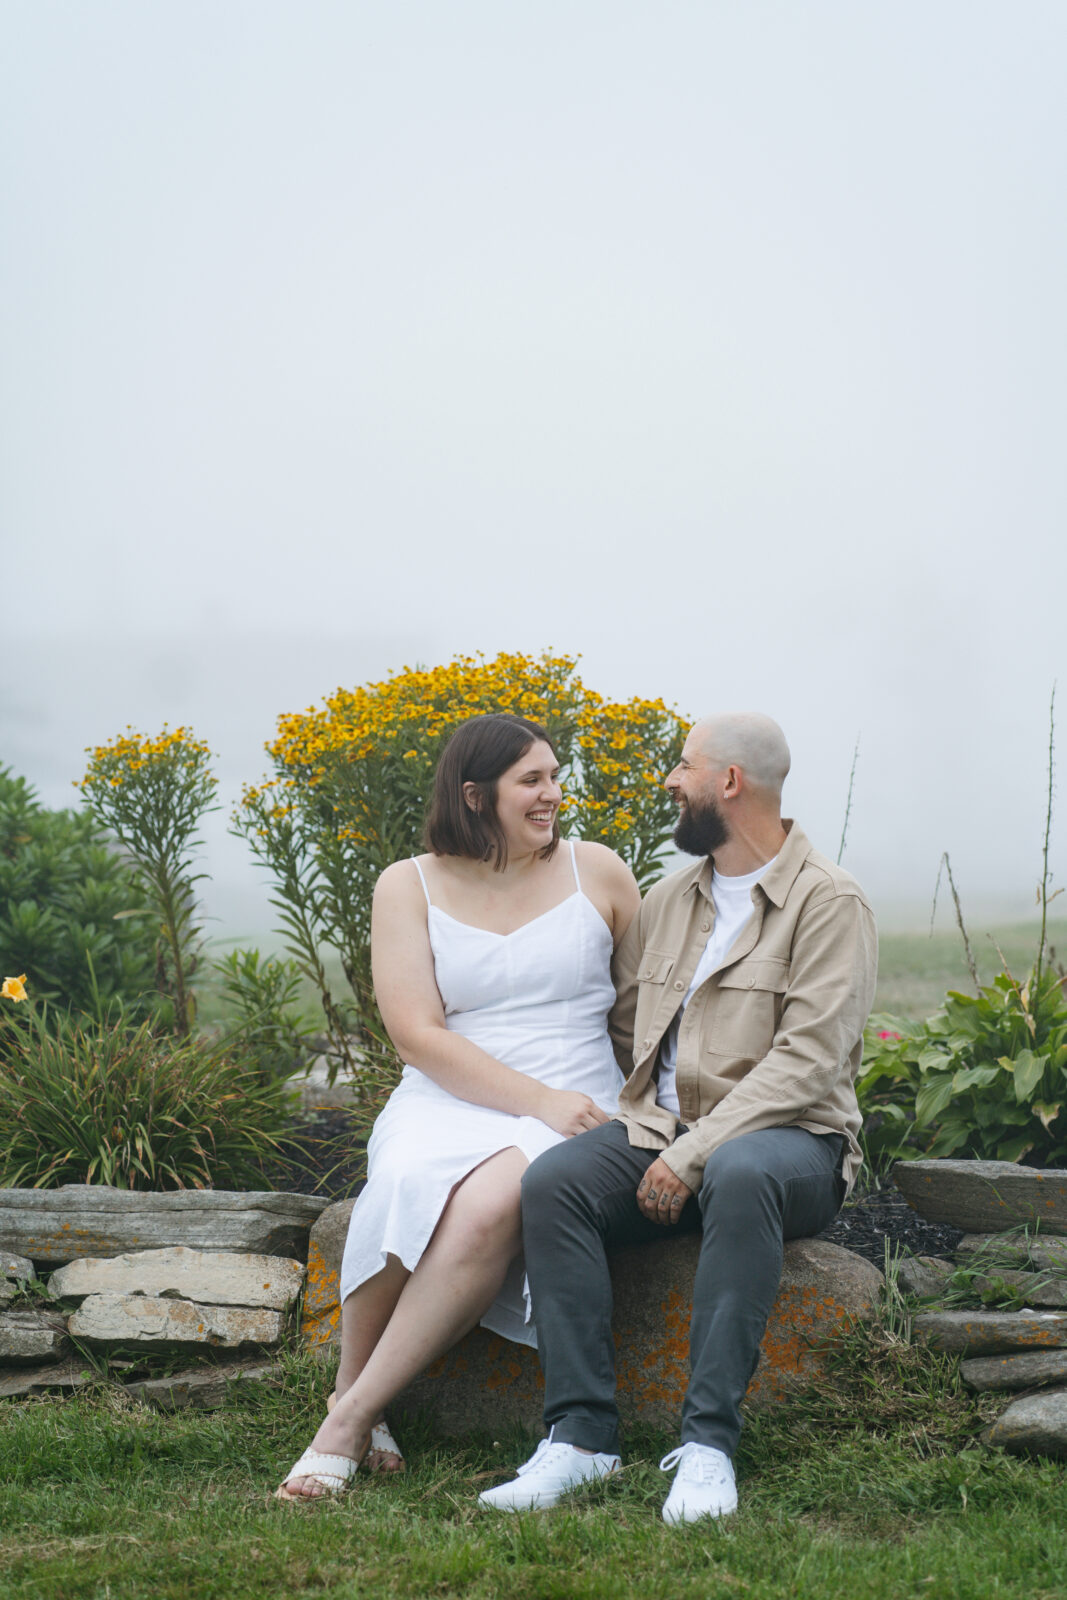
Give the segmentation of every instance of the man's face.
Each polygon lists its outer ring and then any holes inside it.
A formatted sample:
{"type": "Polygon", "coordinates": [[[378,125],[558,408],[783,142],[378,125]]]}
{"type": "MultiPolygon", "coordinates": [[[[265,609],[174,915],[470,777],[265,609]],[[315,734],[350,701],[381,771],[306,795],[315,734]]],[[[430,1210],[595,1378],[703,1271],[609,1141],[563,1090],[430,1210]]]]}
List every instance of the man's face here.
{"type": "Polygon", "coordinates": [[[687,739],[678,765],[666,777],[665,786],[679,807],[679,820],[672,838],[677,848],[695,856],[712,855],[729,839],[729,829],[715,797],[716,788],[724,776],[694,744],[691,735],[687,739]]]}

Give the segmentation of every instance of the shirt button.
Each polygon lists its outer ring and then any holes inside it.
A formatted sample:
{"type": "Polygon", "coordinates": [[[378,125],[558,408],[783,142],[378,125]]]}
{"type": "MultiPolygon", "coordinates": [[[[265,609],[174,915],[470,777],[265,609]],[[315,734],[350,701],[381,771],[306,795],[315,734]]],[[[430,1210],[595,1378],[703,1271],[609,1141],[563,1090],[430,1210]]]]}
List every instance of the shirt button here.
{"type": "Polygon", "coordinates": [[[710,931],[711,925],[710,921],[705,921],[701,923],[701,931],[706,932],[710,931]]]}
{"type": "Polygon", "coordinates": [[[685,987],[681,980],[676,980],[673,986],[675,990],[681,990],[685,987]]]}
{"type": "Polygon", "coordinates": [[[645,1050],[649,1049],[651,1045],[651,1040],[649,1039],[644,1040],[642,1045],[642,1049],[645,1050]]]}
{"type": "Polygon", "coordinates": [[[748,981],[747,987],[751,989],[755,986],[755,981],[756,981],[754,977],[750,977],[748,981]]]}

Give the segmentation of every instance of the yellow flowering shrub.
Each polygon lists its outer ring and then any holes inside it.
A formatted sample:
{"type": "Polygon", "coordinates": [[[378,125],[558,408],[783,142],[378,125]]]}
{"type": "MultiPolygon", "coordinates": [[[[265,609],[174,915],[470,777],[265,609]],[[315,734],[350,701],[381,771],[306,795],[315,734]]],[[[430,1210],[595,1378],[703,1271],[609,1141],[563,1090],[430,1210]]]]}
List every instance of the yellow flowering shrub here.
{"type": "MultiPolygon", "coordinates": [[[[376,877],[394,860],[420,852],[422,827],[438,757],[449,734],[468,716],[507,711],[544,724],[560,758],[565,799],[561,822],[564,834],[605,842],[627,860],[644,887],[661,873],[663,852],[674,826],[674,807],[662,787],[663,775],[677,762],[686,726],[661,700],[605,701],[578,678],[574,656],[502,654],[492,659],[462,655],[435,669],[405,668],[384,680],[352,690],[339,689],[320,706],[280,717],[275,738],[267,745],[274,773],[244,794],[234,822],[274,878],[276,904],[292,951],[319,988],[336,1049],[352,1066],[345,1035],[360,1033],[364,1055],[381,1043],[382,1088],[392,1082],[396,1067],[382,1033],[371,990],[369,944],[371,898],[376,877]],[[325,945],[338,950],[354,998],[341,1002],[330,992],[320,954],[325,945]]],[[[365,1064],[359,1081],[370,1083],[365,1064]]]]}
{"type": "Polygon", "coordinates": [[[195,885],[200,875],[192,872],[197,828],[212,804],[217,781],[210,769],[211,750],[186,727],[164,728],[156,737],[145,735],[130,728],[104,745],[86,751],[90,759],[80,787],[95,818],[113,832],[134,859],[160,915],[159,979],[162,988],[172,996],[176,1031],[182,1036],[189,1035],[194,1009],[190,980],[198,961],[199,930],[195,922],[195,885]]]}

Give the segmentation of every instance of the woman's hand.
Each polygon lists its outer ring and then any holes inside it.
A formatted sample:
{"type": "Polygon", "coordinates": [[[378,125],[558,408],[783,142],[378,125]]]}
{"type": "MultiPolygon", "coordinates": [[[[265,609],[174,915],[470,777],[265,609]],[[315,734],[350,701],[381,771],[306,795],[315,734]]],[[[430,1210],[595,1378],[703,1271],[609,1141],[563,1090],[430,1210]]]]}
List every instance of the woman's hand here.
{"type": "Polygon", "coordinates": [[[545,1089],[545,1102],[535,1114],[552,1129],[565,1137],[571,1137],[607,1122],[609,1116],[588,1096],[580,1092],[545,1089]]]}

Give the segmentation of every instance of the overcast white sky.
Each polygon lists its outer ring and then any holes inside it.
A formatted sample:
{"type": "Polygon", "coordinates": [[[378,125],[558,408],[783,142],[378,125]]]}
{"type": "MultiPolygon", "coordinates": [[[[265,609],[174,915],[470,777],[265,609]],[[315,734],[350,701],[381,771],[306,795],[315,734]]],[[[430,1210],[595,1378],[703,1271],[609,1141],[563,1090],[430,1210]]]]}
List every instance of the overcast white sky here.
{"type": "MultiPolygon", "coordinates": [[[[779,717],[795,750],[788,808],[830,855],[837,850],[854,738],[863,737],[847,859],[887,919],[927,905],[940,851],[950,849],[966,904],[1025,914],[1039,869],[1049,690],[1059,674],[1067,760],[1064,626],[1067,382],[1066,7],[1061,0],[539,0],[535,3],[319,0],[2,0],[0,58],[2,637],[0,751],[52,803],[68,803],[85,747],[129,723],[191,722],[217,749],[227,797],[259,774],[276,715],[409,662],[505,648],[581,651],[585,679],[608,695],[661,694],[688,713],[756,707],[779,717]]],[[[218,818],[209,833],[213,911],[236,930],[260,916],[256,872],[218,818]]],[[[1067,880],[1067,817],[1061,809],[1053,862],[1067,880]]]]}

